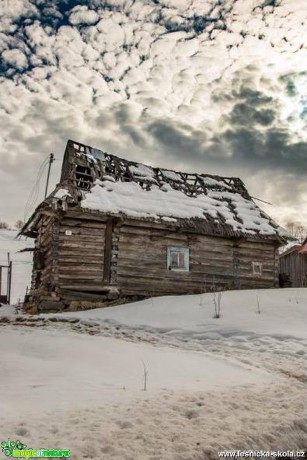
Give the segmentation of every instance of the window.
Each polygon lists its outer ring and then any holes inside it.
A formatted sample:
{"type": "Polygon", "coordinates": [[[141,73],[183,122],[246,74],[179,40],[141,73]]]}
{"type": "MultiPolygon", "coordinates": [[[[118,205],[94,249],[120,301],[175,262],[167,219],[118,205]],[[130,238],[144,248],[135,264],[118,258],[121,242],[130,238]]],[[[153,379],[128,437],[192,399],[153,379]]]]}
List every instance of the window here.
{"type": "Polygon", "coordinates": [[[258,262],[252,262],[252,273],[257,276],[262,276],[262,263],[258,262]]]}
{"type": "Polygon", "coordinates": [[[177,271],[189,271],[189,248],[183,247],[168,247],[167,250],[167,266],[168,270],[177,271]]]}

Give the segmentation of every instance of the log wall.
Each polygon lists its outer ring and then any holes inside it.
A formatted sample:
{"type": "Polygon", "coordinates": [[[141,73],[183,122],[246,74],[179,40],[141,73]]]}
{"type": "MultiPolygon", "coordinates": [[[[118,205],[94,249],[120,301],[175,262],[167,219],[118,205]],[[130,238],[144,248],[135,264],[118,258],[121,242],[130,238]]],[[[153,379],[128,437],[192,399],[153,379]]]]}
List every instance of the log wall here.
{"type": "Polygon", "coordinates": [[[276,250],[273,243],[238,240],[193,234],[167,229],[157,225],[128,224],[111,219],[107,220],[71,217],[66,215],[60,222],[49,218],[42,221],[40,236],[37,240],[37,246],[44,249],[44,267],[36,281],[36,287],[40,286],[64,294],[69,291],[99,294],[106,292],[106,287],[111,286],[118,288],[121,296],[138,295],[142,296],[165,295],[205,292],[214,289],[239,289],[272,287],[277,285],[277,265],[276,250]],[[167,270],[167,250],[169,246],[189,247],[189,272],[167,270]],[[252,262],[262,262],[262,276],[254,275],[252,269],[252,262]]]}
{"type": "Polygon", "coordinates": [[[141,294],[146,295],[197,293],[207,291],[218,286],[224,289],[235,289],[260,288],[277,286],[276,250],[272,243],[262,242],[241,241],[235,243],[229,239],[174,232],[162,230],[129,226],[123,226],[118,229],[118,254],[116,270],[118,285],[123,295],[141,294]],[[190,253],[190,272],[185,272],[167,270],[167,246],[189,247],[190,253]],[[253,275],[252,267],[252,262],[262,262],[262,276],[253,275]]]}
{"type": "Polygon", "coordinates": [[[280,267],[280,273],[288,275],[290,279],[291,283],[291,287],[307,287],[307,255],[297,253],[297,251],[294,251],[284,256],[281,256],[279,261],[280,267]]]}
{"type": "Polygon", "coordinates": [[[244,241],[239,245],[240,285],[242,289],[255,288],[278,287],[278,260],[277,251],[273,244],[250,241],[244,241]],[[258,262],[262,263],[262,275],[260,276],[253,274],[252,267],[252,262],[258,262]]]}
{"type": "Polygon", "coordinates": [[[39,224],[39,234],[36,240],[35,247],[33,265],[31,288],[33,291],[38,289],[46,291],[50,291],[54,285],[55,280],[54,276],[56,272],[57,262],[57,254],[58,242],[59,226],[53,217],[43,216],[42,217],[39,224]]]}
{"type": "Polygon", "coordinates": [[[61,222],[59,233],[58,264],[57,282],[61,289],[68,289],[89,292],[97,292],[102,291],[104,282],[105,240],[106,230],[106,224],[103,222],[68,218],[64,218],[61,222]]]}

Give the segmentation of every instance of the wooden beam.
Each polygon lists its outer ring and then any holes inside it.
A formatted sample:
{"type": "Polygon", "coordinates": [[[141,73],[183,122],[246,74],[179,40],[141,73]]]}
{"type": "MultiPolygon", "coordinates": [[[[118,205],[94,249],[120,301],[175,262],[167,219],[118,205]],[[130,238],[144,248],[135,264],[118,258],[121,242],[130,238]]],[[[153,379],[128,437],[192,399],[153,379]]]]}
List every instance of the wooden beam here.
{"type": "Polygon", "coordinates": [[[111,219],[107,222],[106,226],[105,235],[105,241],[104,262],[104,268],[103,281],[107,283],[110,283],[111,279],[111,270],[112,248],[112,235],[113,231],[114,221],[115,220],[111,219]]]}

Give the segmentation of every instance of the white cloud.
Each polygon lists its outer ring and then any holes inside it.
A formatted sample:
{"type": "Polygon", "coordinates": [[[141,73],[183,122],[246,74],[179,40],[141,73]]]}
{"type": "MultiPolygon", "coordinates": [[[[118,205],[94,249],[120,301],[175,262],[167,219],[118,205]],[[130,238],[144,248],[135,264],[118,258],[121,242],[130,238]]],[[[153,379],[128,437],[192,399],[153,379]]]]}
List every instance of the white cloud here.
{"type": "Polygon", "coordinates": [[[0,4],[0,15],[1,19],[0,24],[0,31],[6,32],[8,30],[12,31],[18,28],[13,26],[13,22],[18,20],[21,16],[28,17],[34,15],[38,15],[37,8],[28,0],[3,0],[0,4]]]}
{"type": "Polygon", "coordinates": [[[101,19],[97,25],[97,35],[103,34],[105,40],[105,51],[112,51],[123,45],[125,40],[124,30],[111,18],[101,19]]]}
{"type": "Polygon", "coordinates": [[[86,6],[76,6],[72,11],[69,18],[71,24],[75,25],[84,24],[89,25],[93,24],[97,21],[99,16],[98,15],[96,11],[88,9],[86,6]]]}
{"type": "Polygon", "coordinates": [[[5,63],[14,67],[21,70],[28,66],[28,61],[26,56],[23,52],[18,49],[10,49],[12,50],[7,50],[3,51],[1,56],[3,60],[5,63]]]}
{"type": "MultiPolygon", "coordinates": [[[[178,136],[176,158],[181,167],[207,169],[206,159],[210,159],[211,172],[222,173],[219,159],[235,155],[230,139],[222,136],[232,129],[231,117],[237,104],[245,104],[244,96],[239,96],[242,87],[271,98],[271,105],[274,109],[274,118],[269,125],[252,125],[263,136],[272,128],[288,133],[287,144],[306,140],[307,119],[302,115],[307,105],[305,66],[307,59],[307,9],[305,1],[283,0],[279,6],[261,8],[257,0],[231,1],[215,6],[208,0],[163,0],[158,3],[108,0],[117,10],[104,10],[98,2],[89,2],[89,6],[77,6],[67,13],[70,24],[55,29],[39,20],[39,10],[27,1],[12,0],[8,4],[0,38],[3,60],[10,68],[12,79],[5,78],[0,91],[4,149],[20,151],[29,156],[34,146],[40,151],[51,149],[55,138],[62,149],[67,138],[72,137],[141,161],[145,148],[153,161],[171,168],[175,157],[169,153],[172,136],[178,136]],[[155,123],[164,125],[166,131],[157,138],[150,127],[155,123]],[[34,18],[23,29],[14,23],[24,15],[34,18]],[[22,122],[26,127],[17,137],[18,128],[22,122]],[[33,67],[20,76],[22,70],[28,69],[28,59],[33,67]],[[186,158],[179,157],[186,148],[186,158]],[[10,33],[15,28],[15,37],[10,33]]],[[[245,174],[249,158],[241,156],[234,165],[235,174],[245,174]]],[[[53,11],[54,17],[64,17],[59,11],[53,11]]],[[[256,166],[251,162],[251,170],[256,166]]]]}

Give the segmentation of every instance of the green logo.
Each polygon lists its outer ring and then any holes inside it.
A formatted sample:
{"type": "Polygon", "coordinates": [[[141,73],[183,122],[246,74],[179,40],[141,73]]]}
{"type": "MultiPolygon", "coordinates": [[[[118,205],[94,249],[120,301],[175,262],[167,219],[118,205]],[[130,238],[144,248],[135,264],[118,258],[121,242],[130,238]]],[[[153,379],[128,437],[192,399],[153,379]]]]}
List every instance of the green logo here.
{"type": "Polygon", "coordinates": [[[8,439],[7,443],[6,441],[1,442],[2,451],[7,457],[20,458],[64,458],[70,458],[70,450],[45,449],[43,448],[36,450],[30,448],[26,449],[27,445],[23,444],[18,440],[15,442],[8,439]]]}
{"type": "Polygon", "coordinates": [[[13,456],[13,450],[22,450],[26,448],[26,445],[22,444],[18,439],[16,442],[14,442],[9,439],[8,438],[8,442],[1,442],[2,452],[7,456],[13,456]]]}

